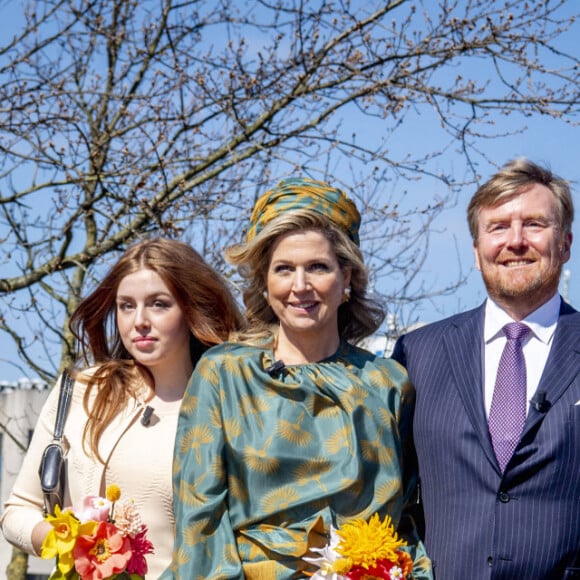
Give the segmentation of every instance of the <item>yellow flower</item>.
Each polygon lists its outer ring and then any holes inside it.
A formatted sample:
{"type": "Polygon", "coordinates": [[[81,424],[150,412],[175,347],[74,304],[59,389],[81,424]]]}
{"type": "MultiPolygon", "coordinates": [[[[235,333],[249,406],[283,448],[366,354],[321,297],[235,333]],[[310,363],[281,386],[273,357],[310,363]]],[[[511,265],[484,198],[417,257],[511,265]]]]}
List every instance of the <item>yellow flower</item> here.
{"type": "Polygon", "coordinates": [[[55,506],[55,516],[47,515],[45,519],[53,526],[44,539],[41,548],[41,557],[45,559],[50,559],[58,557],[58,562],[57,567],[63,576],[74,569],[74,561],[72,553],[78,535],[87,529],[87,524],[81,524],[69,508],[62,513],[59,505],[55,506]]]}
{"type": "Polygon", "coordinates": [[[121,496],[121,490],[119,486],[115,484],[111,484],[107,486],[106,491],[106,499],[111,502],[115,502],[119,500],[121,496]]]}
{"type": "Polygon", "coordinates": [[[398,560],[397,550],[407,543],[403,540],[399,539],[389,516],[385,516],[384,522],[380,521],[378,514],[374,514],[368,522],[361,519],[356,519],[346,523],[336,532],[340,538],[337,550],[343,557],[350,558],[353,566],[358,565],[367,570],[376,565],[377,560],[383,559],[393,562],[398,560]]]}

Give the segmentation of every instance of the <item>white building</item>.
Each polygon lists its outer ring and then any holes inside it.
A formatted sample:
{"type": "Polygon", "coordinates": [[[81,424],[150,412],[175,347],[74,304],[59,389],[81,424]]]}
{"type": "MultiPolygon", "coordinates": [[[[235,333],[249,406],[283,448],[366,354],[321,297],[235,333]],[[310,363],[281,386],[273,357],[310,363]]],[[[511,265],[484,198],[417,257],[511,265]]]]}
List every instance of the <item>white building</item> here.
{"type": "MultiPolygon", "coordinates": [[[[0,497],[2,508],[11,490],[20,467],[23,456],[35,426],[42,407],[49,393],[49,386],[41,381],[31,381],[27,379],[22,379],[16,383],[4,381],[0,381],[0,497]]],[[[30,557],[28,571],[30,579],[44,577],[50,573],[53,562],[30,557]]],[[[6,569],[11,559],[12,553],[12,548],[0,532],[0,580],[6,580],[6,569]]]]}
{"type": "Polygon", "coordinates": [[[389,333],[374,334],[362,340],[359,344],[359,346],[367,350],[376,356],[387,358],[391,356],[393,350],[396,342],[395,334],[399,335],[410,332],[426,324],[422,322],[418,322],[404,328],[396,329],[394,320],[391,322],[392,326],[389,323],[389,319],[387,319],[387,324],[389,333]]]}

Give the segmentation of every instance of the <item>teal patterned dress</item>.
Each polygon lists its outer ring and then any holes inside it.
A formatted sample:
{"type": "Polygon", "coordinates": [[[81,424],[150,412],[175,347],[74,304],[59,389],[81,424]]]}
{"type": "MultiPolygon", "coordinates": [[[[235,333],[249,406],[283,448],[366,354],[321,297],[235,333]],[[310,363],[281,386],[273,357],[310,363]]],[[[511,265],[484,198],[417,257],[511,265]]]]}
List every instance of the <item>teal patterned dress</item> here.
{"type": "MultiPolygon", "coordinates": [[[[211,348],[199,361],[185,393],[179,417],[174,462],[174,498],[177,530],[172,566],[162,578],[195,579],[301,579],[317,569],[303,560],[311,548],[326,545],[330,526],[337,527],[350,518],[369,518],[373,513],[389,514],[397,525],[401,519],[404,505],[413,492],[416,474],[410,468],[403,474],[404,441],[410,442],[414,392],[403,369],[395,363],[343,342],[334,356],[317,363],[289,366],[272,376],[266,371],[274,362],[272,350],[230,343],[211,348]]],[[[412,533],[408,549],[414,561],[414,578],[431,579],[430,564],[422,545],[412,533]]]]}

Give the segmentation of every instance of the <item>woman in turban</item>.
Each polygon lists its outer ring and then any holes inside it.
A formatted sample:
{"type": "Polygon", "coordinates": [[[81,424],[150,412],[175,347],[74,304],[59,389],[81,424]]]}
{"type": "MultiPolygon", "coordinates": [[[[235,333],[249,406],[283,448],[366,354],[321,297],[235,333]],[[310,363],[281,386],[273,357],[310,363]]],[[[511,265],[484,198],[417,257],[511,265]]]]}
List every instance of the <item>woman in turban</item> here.
{"type": "Polygon", "coordinates": [[[320,574],[325,565],[327,578],[341,578],[323,549],[332,530],[350,521],[389,516],[401,535],[405,535],[408,571],[415,578],[431,578],[430,564],[408,518],[404,517],[406,503],[413,496],[416,479],[411,438],[414,392],[403,369],[391,360],[381,358],[353,345],[376,331],[385,316],[380,306],[366,296],[367,275],[359,245],[360,216],[354,204],[343,192],[319,181],[295,178],[282,181],[258,200],[250,220],[245,243],[227,249],[226,258],[239,267],[246,284],[244,295],[249,327],[229,342],[209,350],[199,362],[186,391],[180,413],[174,463],[174,490],[177,530],[173,564],[164,577],[218,579],[291,579],[320,574]]]}

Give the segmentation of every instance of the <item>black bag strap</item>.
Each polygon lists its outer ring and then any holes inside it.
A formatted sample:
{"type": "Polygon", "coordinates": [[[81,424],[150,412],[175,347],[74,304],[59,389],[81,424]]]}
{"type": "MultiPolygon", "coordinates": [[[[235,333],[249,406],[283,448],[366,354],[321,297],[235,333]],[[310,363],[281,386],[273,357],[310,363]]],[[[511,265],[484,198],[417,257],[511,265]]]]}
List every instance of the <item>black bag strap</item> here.
{"type": "Polygon", "coordinates": [[[61,381],[58,405],[54,431],[54,440],[59,442],[62,437],[66,418],[72,397],[74,381],[66,370],[63,373],[61,381]]]}

